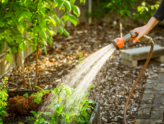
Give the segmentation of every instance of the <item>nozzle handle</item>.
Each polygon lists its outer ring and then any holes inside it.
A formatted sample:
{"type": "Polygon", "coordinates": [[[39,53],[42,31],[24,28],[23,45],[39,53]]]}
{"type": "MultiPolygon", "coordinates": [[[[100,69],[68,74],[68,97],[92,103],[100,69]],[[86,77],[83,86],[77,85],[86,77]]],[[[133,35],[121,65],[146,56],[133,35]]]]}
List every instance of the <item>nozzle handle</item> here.
{"type": "Polygon", "coordinates": [[[134,38],[138,36],[138,33],[134,32],[135,31],[130,31],[130,33],[129,33],[123,37],[124,41],[126,42],[132,39],[133,38],[134,38]]]}
{"type": "Polygon", "coordinates": [[[142,37],[139,39],[139,40],[143,42],[150,43],[148,42],[152,41],[152,38],[146,35],[142,37]]]}

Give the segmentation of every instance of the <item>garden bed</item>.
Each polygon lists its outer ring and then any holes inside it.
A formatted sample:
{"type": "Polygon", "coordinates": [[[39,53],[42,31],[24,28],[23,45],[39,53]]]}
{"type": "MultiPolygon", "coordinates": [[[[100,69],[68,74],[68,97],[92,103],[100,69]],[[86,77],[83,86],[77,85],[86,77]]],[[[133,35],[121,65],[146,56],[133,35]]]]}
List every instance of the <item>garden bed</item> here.
{"type": "MultiPolygon", "coordinates": [[[[108,24],[103,24],[99,25],[80,25],[76,27],[67,28],[70,33],[71,37],[68,38],[60,35],[54,36],[54,41],[53,46],[47,46],[48,52],[47,57],[42,51],[39,57],[39,72],[38,85],[43,88],[47,89],[51,89],[56,87],[58,83],[64,75],[69,73],[71,69],[75,67],[78,63],[79,58],[77,54],[79,52],[83,54],[82,60],[87,57],[87,56],[101,48],[109,44],[110,40],[114,39],[119,37],[119,29],[117,26],[113,27],[108,24]]],[[[108,61],[95,80],[96,87],[91,92],[90,98],[96,101],[100,104],[101,122],[104,123],[110,123],[121,124],[123,119],[123,111],[125,103],[131,88],[143,65],[144,61],[140,62],[138,67],[130,67],[122,65],[120,61],[120,52],[116,51],[111,57],[108,61]]],[[[159,71],[164,67],[158,62],[151,60],[149,65],[147,69],[141,78],[141,79],[137,86],[135,91],[132,96],[127,112],[128,122],[133,123],[139,104],[146,79],[149,75],[159,71]]],[[[25,59],[25,76],[27,83],[30,83],[33,87],[35,80],[35,52],[25,59]]],[[[21,77],[18,70],[14,69],[6,75],[9,79],[9,82],[7,88],[9,91],[14,89],[19,91],[24,90],[23,87],[21,77]]],[[[155,43],[164,46],[163,38],[164,39],[162,32],[163,28],[157,27],[149,34],[154,40],[155,43]]],[[[130,42],[125,44],[123,49],[144,46],[148,44],[138,43],[134,44],[130,42]]],[[[125,26],[122,33],[126,34],[137,26],[125,26]]],[[[28,87],[29,90],[29,84],[28,87]]]]}
{"type": "MultiPolygon", "coordinates": [[[[31,124],[35,122],[36,121],[29,121],[29,118],[33,118],[34,116],[31,114],[30,116],[18,114],[17,112],[17,114],[13,113],[15,114],[10,114],[8,110],[8,112],[9,116],[3,118],[3,124],[18,124],[22,123],[27,124],[31,124]]],[[[92,103],[89,105],[92,106],[91,113],[88,113],[90,117],[89,124],[101,124],[100,111],[100,105],[96,102],[92,103]]],[[[40,107],[41,109],[44,105],[44,103],[46,100],[47,99],[43,100],[39,107],[36,112],[40,110],[40,107]]],[[[32,92],[31,91],[27,92],[29,91],[26,91],[26,95],[27,93],[32,94],[32,92]]],[[[21,94],[19,93],[21,92],[17,92],[19,94],[16,94],[16,92],[13,93],[15,93],[16,96],[15,97],[21,94]]],[[[51,97],[51,95],[50,95],[51,93],[47,96],[46,95],[46,99],[48,96],[51,97]]],[[[35,92],[33,92],[33,93],[37,93],[35,92]]],[[[41,98],[43,99],[43,97],[41,98]]],[[[49,98],[51,99],[53,98],[51,98],[49,98]]],[[[9,100],[10,102],[10,99],[9,100]]]]}

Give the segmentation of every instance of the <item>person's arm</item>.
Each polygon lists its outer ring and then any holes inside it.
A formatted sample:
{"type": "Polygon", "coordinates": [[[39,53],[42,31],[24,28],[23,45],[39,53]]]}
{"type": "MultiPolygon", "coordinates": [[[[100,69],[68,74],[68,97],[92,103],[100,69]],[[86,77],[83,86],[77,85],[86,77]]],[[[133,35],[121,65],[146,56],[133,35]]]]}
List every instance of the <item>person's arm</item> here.
{"type": "Polygon", "coordinates": [[[133,31],[138,33],[138,35],[133,41],[134,43],[138,41],[141,37],[149,33],[154,26],[160,21],[153,17],[152,17],[146,25],[142,27],[137,28],[136,27],[133,31]]]}
{"type": "Polygon", "coordinates": [[[133,31],[138,33],[139,34],[133,41],[134,43],[138,41],[139,41],[140,38],[145,35],[149,33],[152,29],[159,21],[163,21],[164,19],[164,0],[162,0],[161,4],[157,10],[154,14],[153,16],[145,26],[134,29],[133,31]]]}

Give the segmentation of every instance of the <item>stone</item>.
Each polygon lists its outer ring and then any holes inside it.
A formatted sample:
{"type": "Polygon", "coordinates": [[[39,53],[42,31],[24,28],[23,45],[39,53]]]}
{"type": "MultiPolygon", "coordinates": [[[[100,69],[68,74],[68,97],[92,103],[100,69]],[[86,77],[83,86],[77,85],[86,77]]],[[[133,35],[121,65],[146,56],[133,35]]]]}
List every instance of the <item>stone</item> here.
{"type": "Polygon", "coordinates": [[[156,85],[153,83],[149,83],[145,85],[145,89],[153,89],[151,90],[155,89],[156,85]]]}
{"type": "Polygon", "coordinates": [[[152,109],[153,104],[140,104],[140,108],[149,107],[151,107],[152,109]]]}
{"type": "Polygon", "coordinates": [[[162,63],[164,62],[164,56],[162,56],[155,59],[155,60],[162,63]]]}
{"type": "Polygon", "coordinates": [[[139,119],[145,119],[150,117],[150,115],[151,107],[142,107],[144,108],[140,108],[139,110],[136,118],[139,119]]]}
{"type": "MultiPolygon", "coordinates": [[[[145,46],[147,47],[142,47],[136,48],[125,50],[121,50],[121,57],[122,61],[121,62],[126,65],[127,65],[128,62],[129,64],[129,66],[137,66],[138,64],[138,62],[136,61],[143,60],[147,59],[147,57],[150,51],[150,46],[145,46]]],[[[162,62],[163,61],[164,63],[164,47],[158,45],[154,45],[154,48],[153,53],[151,58],[155,58],[158,61],[162,62]]]]}
{"type": "Polygon", "coordinates": [[[154,95],[155,94],[147,94],[145,93],[142,98],[141,104],[152,104],[153,103],[154,95]]]}
{"type": "Polygon", "coordinates": [[[154,101],[154,103],[163,104],[164,104],[164,98],[163,97],[161,98],[160,96],[159,98],[155,98],[154,101]]]}
{"type": "Polygon", "coordinates": [[[127,65],[133,67],[134,67],[138,66],[138,61],[129,61],[125,59],[121,59],[121,63],[125,65],[127,65]]]}
{"type": "Polygon", "coordinates": [[[161,119],[136,119],[136,124],[163,124],[163,120],[161,119]]]}
{"type": "Polygon", "coordinates": [[[156,111],[163,110],[164,112],[164,104],[155,104],[157,103],[153,104],[152,110],[158,110],[156,111]]]}
{"type": "Polygon", "coordinates": [[[151,118],[154,119],[163,119],[163,111],[151,111],[151,118]]]}

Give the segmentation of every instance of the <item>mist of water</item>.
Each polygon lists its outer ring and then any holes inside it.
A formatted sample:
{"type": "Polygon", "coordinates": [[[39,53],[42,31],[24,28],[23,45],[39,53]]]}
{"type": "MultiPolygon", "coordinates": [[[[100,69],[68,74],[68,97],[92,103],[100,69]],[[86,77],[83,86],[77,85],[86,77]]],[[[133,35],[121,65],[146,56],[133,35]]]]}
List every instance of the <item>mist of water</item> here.
{"type": "MultiPolygon", "coordinates": [[[[112,44],[101,49],[94,53],[89,56],[78,65],[74,69],[70,71],[70,73],[63,78],[61,82],[63,84],[65,84],[71,87],[76,89],[74,93],[70,96],[69,101],[67,101],[67,104],[64,104],[65,100],[65,95],[62,96],[62,93],[61,96],[62,99],[60,103],[65,105],[65,111],[69,111],[70,107],[68,107],[73,105],[77,106],[81,103],[82,99],[86,93],[89,86],[93,84],[93,81],[98,73],[101,69],[104,64],[111,55],[115,50],[115,46],[114,48],[112,44]]],[[[47,105],[49,104],[45,104],[40,110],[41,112],[45,112],[48,111],[53,113],[55,112],[55,108],[53,109],[47,109],[47,105]]],[[[57,102],[57,100],[53,100],[53,102],[50,97],[47,102],[48,103],[52,103],[52,104],[57,102]]]]}

